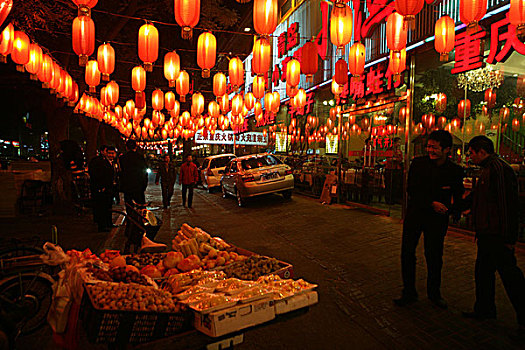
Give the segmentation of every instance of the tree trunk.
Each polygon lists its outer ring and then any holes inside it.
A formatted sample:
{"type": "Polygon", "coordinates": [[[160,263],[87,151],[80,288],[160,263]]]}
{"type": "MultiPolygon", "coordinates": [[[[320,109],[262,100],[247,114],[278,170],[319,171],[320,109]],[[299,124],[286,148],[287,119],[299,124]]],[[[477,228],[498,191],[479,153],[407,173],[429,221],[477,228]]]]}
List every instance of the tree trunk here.
{"type": "Polygon", "coordinates": [[[98,131],[99,129],[100,123],[97,119],[83,116],[79,116],[79,120],[82,131],[86,140],[86,151],[85,149],[86,160],[89,162],[92,158],[96,156],[97,146],[98,131]]]}

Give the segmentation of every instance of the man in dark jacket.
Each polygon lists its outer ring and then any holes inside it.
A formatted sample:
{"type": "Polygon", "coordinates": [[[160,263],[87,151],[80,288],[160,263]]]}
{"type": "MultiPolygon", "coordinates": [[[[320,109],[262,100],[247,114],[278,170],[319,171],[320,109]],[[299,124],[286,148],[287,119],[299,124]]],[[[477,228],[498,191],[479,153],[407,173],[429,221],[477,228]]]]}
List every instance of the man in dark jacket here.
{"type": "Polygon", "coordinates": [[[187,205],[186,204],[186,194],[188,191],[188,208],[192,208],[193,190],[198,180],[198,170],[196,165],[192,161],[192,156],[188,155],[185,162],[181,166],[180,171],[179,182],[182,186],[182,196],[183,206],[187,205]]]}
{"type": "Polygon", "coordinates": [[[111,211],[112,204],[114,169],[107,157],[108,146],[103,146],[100,151],[99,155],[93,158],[89,164],[90,183],[93,202],[93,214],[95,223],[97,223],[99,232],[108,231],[113,227],[111,211]]]}
{"type": "Polygon", "coordinates": [[[517,178],[512,168],[494,152],[494,146],[491,140],[484,136],[476,136],[469,143],[470,157],[475,164],[481,166],[482,170],[472,195],[472,212],[475,228],[478,248],[475,268],[476,300],[473,312],[467,312],[462,315],[468,318],[484,319],[496,317],[495,292],[495,272],[498,271],[508,296],[516,312],[521,331],[525,333],[525,279],[523,273],[517,265],[514,250],[518,235],[519,227],[519,203],[517,178]]]}
{"type": "Polygon", "coordinates": [[[418,300],[415,285],[416,258],[415,253],[421,233],[424,233],[424,246],[427,269],[427,296],[437,307],[448,308],[440,293],[442,261],[444,240],[447,231],[449,214],[459,213],[464,191],[463,182],[463,169],[452,162],[449,158],[452,145],[452,136],[446,130],[433,131],[429,136],[427,147],[428,156],[415,158],[412,162],[408,176],[408,205],[403,227],[401,260],[402,266],[402,275],[404,287],[401,298],[393,300],[398,306],[405,306],[418,300]]]}
{"type": "Polygon", "coordinates": [[[119,163],[121,172],[120,177],[120,181],[121,191],[124,192],[124,201],[132,206],[134,201],[139,204],[145,204],[145,192],[148,182],[147,165],[142,155],[137,152],[137,146],[135,140],[127,140],[126,145],[127,153],[120,157],[119,163]]]}
{"type": "Polygon", "coordinates": [[[173,162],[171,162],[170,157],[167,153],[163,158],[163,160],[158,167],[155,182],[158,186],[160,180],[162,192],[162,196],[164,209],[166,209],[169,207],[174,190],[174,186],[176,179],[176,173],[175,168],[173,162]]]}

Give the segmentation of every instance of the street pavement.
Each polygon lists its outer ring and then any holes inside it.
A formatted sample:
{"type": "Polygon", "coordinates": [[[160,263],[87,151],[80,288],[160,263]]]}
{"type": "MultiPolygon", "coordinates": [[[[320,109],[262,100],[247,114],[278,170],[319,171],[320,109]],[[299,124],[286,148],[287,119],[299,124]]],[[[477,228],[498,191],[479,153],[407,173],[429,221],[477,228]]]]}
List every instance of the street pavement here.
{"type": "MultiPolygon", "coordinates": [[[[498,319],[479,322],[461,318],[461,311],[470,310],[474,301],[474,267],[476,247],[472,237],[449,233],[445,242],[442,293],[449,305],[448,310],[438,309],[425,298],[426,272],[422,246],[418,246],[417,286],[421,301],[406,308],[394,306],[392,299],[399,297],[402,287],[400,269],[401,222],[396,219],[375,215],[340,205],[323,205],[314,199],[296,195],[288,202],[278,195],[269,195],[249,201],[246,208],[239,208],[234,198],[223,198],[219,192],[212,193],[199,189],[195,190],[193,209],[182,207],[178,185],[170,209],[155,211],[164,223],[155,240],[168,244],[183,223],[199,227],[236,245],[263,255],[268,255],[293,264],[295,277],[318,284],[319,302],[306,313],[283,321],[260,326],[246,331],[241,349],[405,349],[409,348],[508,349],[523,348],[517,343],[513,343],[507,334],[516,327],[516,317],[498,277],[496,296],[498,319]]],[[[123,228],[102,235],[94,233],[89,237],[78,238],[77,243],[85,248],[91,239],[93,249],[100,253],[105,248],[122,249],[124,243],[123,228]]],[[[152,206],[161,206],[160,187],[150,184],[147,193],[147,200],[152,202],[152,206]]],[[[76,243],[69,235],[69,225],[65,224],[61,238],[65,248],[71,248],[76,243]]],[[[518,266],[525,270],[525,251],[517,249],[518,266]]],[[[155,343],[155,349],[173,348],[173,344],[168,341],[155,343]]],[[[24,346],[34,342],[34,337],[25,341],[24,346]]],[[[94,346],[84,343],[83,348],[89,349],[94,346]]],[[[43,332],[42,338],[48,336],[50,332],[43,332]]],[[[49,339],[42,341],[50,345],[49,339]]],[[[87,223],[81,230],[87,230],[87,223]]]]}

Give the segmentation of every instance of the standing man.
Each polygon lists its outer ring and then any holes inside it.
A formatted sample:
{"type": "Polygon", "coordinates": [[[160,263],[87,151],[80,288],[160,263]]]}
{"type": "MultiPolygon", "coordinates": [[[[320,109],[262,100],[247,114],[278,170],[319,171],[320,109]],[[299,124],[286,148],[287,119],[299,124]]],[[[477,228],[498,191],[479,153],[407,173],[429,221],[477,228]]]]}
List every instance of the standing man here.
{"type": "Polygon", "coordinates": [[[182,186],[182,196],[183,206],[187,205],[186,204],[186,194],[188,191],[188,208],[192,208],[193,193],[193,189],[198,180],[198,170],[196,165],[192,161],[192,156],[188,155],[185,162],[181,166],[179,180],[179,182],[182,186]]]}
{"type": "Polygon", "coordinates": [[[170,206],[171,198],[173,194],[174,190],[174,186],[176,179],[176,175],[175,168],[173,162],[171,162],[169,154],[165,154],[162,161],[158,167],[155,182],[157,186],[160,180],[162,191],[162,196],[164,209],[166,209],[170,206]]]}
{"type": "Polygon", "coordinates": [[[476,299],[473,312],[463,312],[464,317],[479,319],[496,318],[495,291],[495,272],[498,271],[508,296],[517,314],[517,318],[521,335],[525,334],[525,279],[523,273],[517,265],[514,250],[518,235],[519,227],[519,203],[517,178],[512,168],[494,152],[494,146],[491,140],[485,136],[476,136],[469,143],[470,157],[475,164],[481,166],[482,170],[472,195],[472,211],[476,234],[478,248],[475,269],[476,299]]]}
{"type": "Polygon", "coordinates": [[[118,175],[120,171],[117,156],[117,152],[115,147],[113,146],[108,146],[107,149],[107,157],[109,161],[113,168],[112,191],[112,199],[115,203],[116,204],[120,204],[120,198],[118,180],[118,175]]]}
{"type": "Polygon", "coordinates": [[[93,202],[93,214],[95,223],[97,223],[99,232],[108,231],[113,227],[111,210],[113,193],[113,182],[114,172],[113,167],[107,156],[108,148],[107,146],[103,146],[100,151],[100,154],[92,159],[89,165],[90,184],[93,202]]]}
{"type": "Polygon", "coordinates": [[[126,145],[127,153],[120,157],[120,167],[121,171],[120,176],[120,181],[121,191],[124,192],[124,201],[133,207],[133,201],[139,204],[145,204],[145,191],[147,187],[148,181],[147,166],[143,156],[137,152],[137,143],[133,140],[127,140],[126,145]]]}
{"type": "Polygon", "coordinates": [[[447,231],[449,214],[460,212],[460,205],[464,191],[463,182],[463,169],[452,162],[449,158],[452,145],[452,137],[449,132],[442,130],[432,132],[429,136],[427,147],[428,156],[418,157],[413,160],[409,170],[407,190],[408,198],[407,212],[404,220],[403,229],[401,258],[403,283],[404,287],[401,298],[393,300],[399,306],[405,306],[418,300],[415,285],[416,256],[415,253],[422,232],[424,235],[424,246],[427,269],[427,296],[436,306],[445,309],[447,305],[440,292],[443,248],[445,236],[447,231]]]}

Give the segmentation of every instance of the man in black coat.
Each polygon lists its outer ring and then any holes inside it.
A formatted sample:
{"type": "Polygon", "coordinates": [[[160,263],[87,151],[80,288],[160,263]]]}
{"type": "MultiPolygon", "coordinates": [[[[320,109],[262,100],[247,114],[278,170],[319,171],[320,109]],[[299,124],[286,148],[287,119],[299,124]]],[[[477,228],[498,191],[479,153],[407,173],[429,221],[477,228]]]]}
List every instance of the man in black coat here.
{"type": "Polygon", "coordinates": [[[519,202],[517,177],[512,168],[494,152],[494,146],[491,140],[484,136],[476,136],[469,143],[469,149],[471,160],[482,168],[480,176],[476,183],[473,193],[468,199],[472,199],[472,211],[476,234],[478,248],[475,268],[476,300],[473,312],[462,313],[467,318],[483,319],[496,317],[495,292],[495,272],[498,271],[508,296],[516,312],[521,334],[525,336],[525,279],[523,273],[517,265],[514,250],[518,236],[519,226],[519,202]]]}
{"type": "Polygon", "coordinates": [[[95,223],[97,223],[99,232],[108,231],[113,227],[111,209],[112,205],[113,187],[114,169],[107,157],[108,146],[103,146],[100,151],[100,154],[92,159],[89,164],[89,168],[90,184],[93,202],[93,214],[95,223]]]}
{"type": "Polygon", "coordinates": [[[174,186],[176,179],[176,174],[175,167],[173,163],[170,159],[169,153],[163,156],[163,161],[159,164],[155,180],[156,185],[160,184],[159,183],[159,178],[161,183],[163,206],[166,210],[170,205],[171,200],[174,190],[174,186]]]}
{"type": "Polygon", "coordinates": [[[121,190],[124,194],[124,199],[126,203],[133,205],[133,201],[139,204],[145,204],[145,192],[148,182],[147,165],[143,156],[137,152],[137,143],[133,140],[127,140],[126,145],[127,153],[121,156],[119,160],[121,173],[120,174],[120,182],[121,190]]]}
{"type": "Polygon", "coordinates": [[[412,161],[408,176],[408,204],[403,226],[401,261],[402,265],[402,274],[404,287],[401,298],[393,300],[399,306],[404,306],[416,302],[418,296],[415,288],[416,250],[421,233],[424,233],[424,246],[427,269],[427,296],[437,307],[448,308],[440,293],[442,261],[444,240],[447,231],[449,214],[459,214],[461,210],[462,196],[464,192],[463,181],[463,169],[451,161],[449,157],[452,146],[452,136],[446,130],[433,131],[429,136],[427,147],[428,156],[418,157],[412,161]]]}

